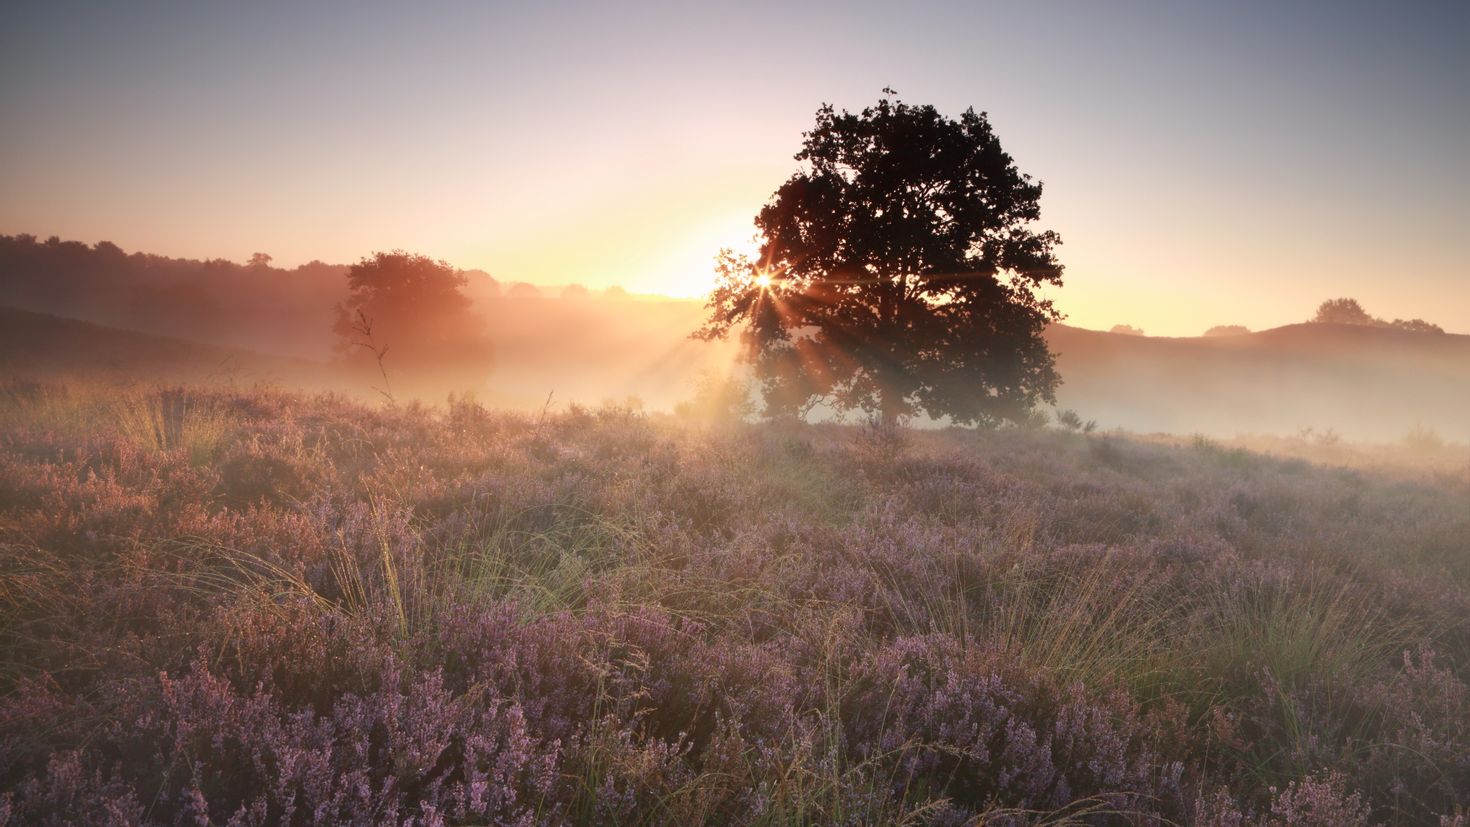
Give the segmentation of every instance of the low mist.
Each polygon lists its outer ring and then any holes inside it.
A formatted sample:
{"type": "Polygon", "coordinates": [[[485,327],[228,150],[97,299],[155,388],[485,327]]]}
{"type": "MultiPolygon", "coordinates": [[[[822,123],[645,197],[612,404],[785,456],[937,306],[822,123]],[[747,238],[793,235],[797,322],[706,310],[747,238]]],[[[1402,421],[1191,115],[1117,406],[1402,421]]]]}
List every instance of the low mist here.
{"type": "MultiPolygon", "coordinates": [[[[275,268],[263,253],[244,264],[129,254],[106,242],[93,245],[20,236],[0,238],[0,304],[9,305],[0,337],[0,366],[12,374],[99,376],[133,382],[268,382],[380,399],[386,385],[397,397],[440,403],[450,394],[469,395],[487,404],[530,411],[555,405],[616,403],[672,413],[711,381],[748,381],[738,342],[691,340],[706,316],[702,303],[562,286],[504,285],[482,271],[454,271],[463,317],[483,336],[484,350],[467,359],[466,346],[442,345],[439,356],[423,342],[435,324],[377,331],[381,365],[355,346],[350,326],[343,323],[351,266],[316,263],[290,269],[275,268]],[[438,369],[455,361],[455,372],[438,369]]],[[[1099,429],[1209,436],[1276,435],[1331,441],[1399,442],[1411,436],[1460,443],[1470,439],[1470,336],[1385,325],[1315,322],[1252,333],[1233,325],[1196,338],[1149,337],[1132,328],[1105,332],[1053,324],[1046,334],[1062,377],[1056,408],[1073,411],[1099,429]]]]}

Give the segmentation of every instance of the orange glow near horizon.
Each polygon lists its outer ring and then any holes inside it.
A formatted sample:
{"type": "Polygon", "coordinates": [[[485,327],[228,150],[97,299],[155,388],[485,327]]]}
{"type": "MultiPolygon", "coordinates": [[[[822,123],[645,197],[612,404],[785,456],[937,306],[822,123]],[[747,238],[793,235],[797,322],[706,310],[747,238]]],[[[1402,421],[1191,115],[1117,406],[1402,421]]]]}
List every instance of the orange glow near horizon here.
{"type": "Polygon", "coordinates": [[[1065,285],[1049,295],[1071,324],[1101,330],[1123,322],[1156,335],[1191,336],[1225,323],[1264,329],[1308,319],[1322,300],[1349,295],[1383,318],[1423,318],[1457,332],[1470,332],[1470,242],[1465,151],[1463,12],[1450,5],[1409,15],[1369,5],[1328,19],[1290,3],[1243,15],[1230,8],[1189,4],[1160,9],[1013,5],[944,8],[894,24],[877,7],[852,9],[606,6],[569,13],[550,4],[469,4],[428,16],[400,4],[373,4],[348,27],[332,7],[305,4],[286,15],[250,5],[100,5],[81,15],[61,4],[20,4],[5,20],[17,48],[0,50],[0,232],[115,244],[130,252],[242,262],[261,251],[286,269],[314,260],[347,265],[378,250],[404,249],[513,282],[701,299],[714,286],[717,251],[747,252],[754,216],[799,165],[793,157],[823,102],[854,111],[872,103],[886,84],[952,118],[968,107],[987,112],[1018,169],[1044,183],[1040,226],[1061,234],[1065,285]],[[1021,77],[1005,70],[1030,58],[1023,40],[969,49],[975,30],[1050,32],[1057,60],[1021,77]],[[1418,40],[1377,36],[1412,19],[1423,28],[1418,40]],[[814,39],[807,33],[835,26],[844,36],[814,39]],[[1379,102],[1367,119],[1361,101],[1379,102]]]}

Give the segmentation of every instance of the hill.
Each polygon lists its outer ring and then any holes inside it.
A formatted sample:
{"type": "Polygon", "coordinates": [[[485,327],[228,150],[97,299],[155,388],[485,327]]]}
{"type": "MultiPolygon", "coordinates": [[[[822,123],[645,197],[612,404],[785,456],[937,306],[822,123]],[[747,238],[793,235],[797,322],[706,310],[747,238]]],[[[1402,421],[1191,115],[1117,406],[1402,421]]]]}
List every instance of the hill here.
{"type": "Polygon", "coordinates": [[[164,384],[269,381],[293,387],[317,386],[328,379],[320,363],[126,330],[8,307],[0,307],[0,375],[31,379],[54,379],[60,377],[164,384]]]}
{"type": "Polygon", "coordinates": [[[322,358],[330,352],[333,307],[345,298],[347,266],[314,261],[291,269],[271,267],[268,262],[236,263],[222,259],[197,260],[126,251],[106,241],[93,244],[24,235],[0,235],[0,305],[84,320],[120,328],[282,355],[322,358]]]}
{"type": "Polygon", "coordinates": [[[1447,438],[1464,441],[1470,436],[1470,336],[1422,333],[1351,325],[1298,324],[1240,336],[1189,338],[1146,337],[1114,334],[1056,325],[1047,334],[1065,384],[1059,389],[1059,405],[1073,408],[1105,427],[1122,426],[1132,430],[1231,435],[1242,433],[1295,433],[1307,428],[1330,429],[1357,439],[1397,440],[1416,427],[1433,428],[1447,438]]]}

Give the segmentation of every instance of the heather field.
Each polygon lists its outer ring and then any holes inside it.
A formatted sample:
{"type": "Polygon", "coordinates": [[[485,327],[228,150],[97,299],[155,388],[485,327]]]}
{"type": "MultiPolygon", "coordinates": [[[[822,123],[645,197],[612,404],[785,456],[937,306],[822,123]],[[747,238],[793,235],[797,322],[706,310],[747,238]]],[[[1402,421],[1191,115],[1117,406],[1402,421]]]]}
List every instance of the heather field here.
{"type": "Polygon", "coordinates": [[[1470,465],[1442,445],[1418,446],[1441,460],[1419,464],[1287,454],[1284,442],[1259,453],[1202,439],[1166,442],[1038,429],[908,431],[858,426],[712,424],[612,407],[511,414],[473,404],[369,406],[335,397],[197,387],[126,391],[12,382],[0,398],[0,824],[921,824],[1466,825],[1470,791],[1470,465]]]}

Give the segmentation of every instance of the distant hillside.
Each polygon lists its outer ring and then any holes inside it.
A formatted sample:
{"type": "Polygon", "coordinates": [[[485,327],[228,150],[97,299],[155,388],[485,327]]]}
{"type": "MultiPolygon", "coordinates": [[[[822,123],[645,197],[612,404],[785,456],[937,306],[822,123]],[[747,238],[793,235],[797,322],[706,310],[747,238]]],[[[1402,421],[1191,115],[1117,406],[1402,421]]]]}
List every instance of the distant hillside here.
{"type": "Polygon", "coordinates": [[[176,338],[151,335],[7,307],[0,307],[0,377],[48,378],[55,377],[153,382],[241,382],[270,381],[287,385],[318,385],[326,378],[321,364],[294,358],[272,356],[246,350],[213,346],[176,338]]]}
{"type": "MultiPolygon", "coordinates": [[[[650,408],[669,409],[691,395],[702,370],[730,367],[734,346],[693,341],[687,335],[700,324],[701,305],[688,301],[575,301],[508,298],[488,301],[482,307],[494,336],[494,367],[480,388],[442,388],[429,393],[428,401],[440,403],[449,392],[471,390],[485,403],[521,408],[540,407],[551,393],[559,406],[574,401],[590,404],[636,397],[650,408]]],[[[327,363],[132,331],[0,305],[0,376],[94,378],[117,381],[164,382],[269,381],[290,387],[340,390],[376,399],[377,376],[350,378],[333,371],[327,363]]],[[[413,379],[395,368],[390,346],[387,362],[395,384],[413,379]]]]}
{"type": "Polygon", "coordinates": [[[31,235],[0,236],[0,305],[57,315],[125,329],[282,355],[322,358],[329,354],[334,306],[346,297],[348,267],[315,261],[288,270],[269,266],[268,257],[246,265],[221,259],[193,260],[126,251],[106,241],[91,245],[52,237],[43,241],[31,235]]]}
{"type": "Polygon", "coordinates": [[[1331,429],[1355,439],[1397,440],[1417,426],[1436,429],[1445,439],[1470,440],[1470,336],[1422,333],[1354,325],[1299,324],[1245,335],[1201,338],[1169,338],[1120,335],[1056,325],[1047,334],[1064,380],[1058,401],[1106,427],[1121,426],[1134,430],[1231,435],[1242,433],[1293,433],[1306,428],[1331,429]]]}

